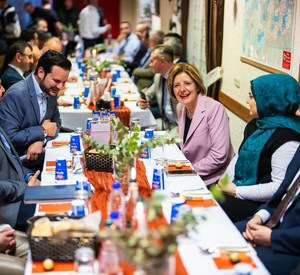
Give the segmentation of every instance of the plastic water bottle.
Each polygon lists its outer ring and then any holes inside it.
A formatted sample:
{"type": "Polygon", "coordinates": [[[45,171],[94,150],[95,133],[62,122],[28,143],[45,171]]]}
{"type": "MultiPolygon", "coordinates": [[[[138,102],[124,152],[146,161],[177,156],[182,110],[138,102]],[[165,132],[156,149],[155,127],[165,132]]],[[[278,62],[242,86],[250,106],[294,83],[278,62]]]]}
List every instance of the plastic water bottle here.
{"type": "MultiPolygon", "coordinates": [[[[120,262],[120,258],[119,251],[115,245],[113,244],[111,240],[104,240],[102,243],[101,251],[100,251],[98,260],[99,262],[99,273],[102,274],[118,274],[119,270],[120,262]]],[[[109,218],[106,222],[106,226],[105,229],[106,231],[110,230],[114,230],[110,227],[112,227],[112,222],[109,218]]]]}
{"type": "Polygon", "coordinates": [[[104,123],[109,123],[109,119],[110,120],[108,115],[107,112],[102,112],[101,117],[101,122],[104,123]]]}
{"type": "Polygon", "coordinates": [[[97,110],[93,110],[92,119],[95,120],[99,120],[99,111],[97,110]]]}
{"type": "Polygon", "coordinates": [[[108,202],[108,217],[112,218],[113,220],[113,224],[115,224],[118,228],[122,230],[124,229],[125,221],[125,198],[123,192],[121,188],[121,184],[118,182],[114,182],[112,185],[112,189],[109,195],[108,202]]]}

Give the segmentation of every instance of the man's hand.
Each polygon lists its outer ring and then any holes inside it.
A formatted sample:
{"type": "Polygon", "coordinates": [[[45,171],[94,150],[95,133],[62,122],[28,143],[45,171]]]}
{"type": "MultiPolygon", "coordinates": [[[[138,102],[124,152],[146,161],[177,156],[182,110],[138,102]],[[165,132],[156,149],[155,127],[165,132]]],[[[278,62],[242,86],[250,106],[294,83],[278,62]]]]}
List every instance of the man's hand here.
{"type": "Polygon", "coordinates": [[[250,219],[246,226],[246,231],[244,232],[243,233],[244,238],[252,243],[254,239],[253,234],[252,236],[251,230],[253,230],[254,229],[256,225],[261,225],[263,224],[260,216],[255,214],[251,220],[250,219]]]}
{"type": "Polygon", "coordinates": [[[27,151],[26,160],[30,161],[34,161],[37,160],[42,153],[43,145],[43,141],[36,141],[29,146],[27,151]]]}
{"type": "Polygon", "coordinates": [[[125,33],[123,33],[121,32],[116,39],[116,40],[119,44],[122,40],[126,39],[127,34],[125,33]]]}
{"type": "Polygon", "coordinates": [[[51,120],[45,120],[42,125],[47,131],[47,135],[51,137],[54,136],[55,136],[57,129],[57,124],[54,122],[49,121],[51,120]]]}
{"type": "Polygon", "coordinates": [[[28,178],[28,186],[40,186],[41,182],[36,178],[39,176],[40,172],[38,169],[34,175],[30,175],[28,178]]]}
{"type": "Polygon", "coordinates": [[[250,227],[252,228],[249,230],[252,237],[252,241],[250,241],[253,246],[271,246],[271,237],[272,229],[269,228],[263,225],[254,224],[250,227]]]}
{"type": "Polygon", "coordinates": [[[10,228],[6,228],[1,232],[0,233],[0,252],[7,254],[12,253],[16,246],[16,234],[14,229],[10,228]]]}
{"type": "Polygon", "coordinates": [[[105,27],[107,30],[108,33],[112,28],[112,25],[110,24],[106,24],[105,27]]]}
{"type": "Polygon", "coordinates": [[[145,109],[150,108],[150,104],[147,102],[148,101],[144,99],[140,96],[137,102],[139,107],[142,109],[145,109]]]}

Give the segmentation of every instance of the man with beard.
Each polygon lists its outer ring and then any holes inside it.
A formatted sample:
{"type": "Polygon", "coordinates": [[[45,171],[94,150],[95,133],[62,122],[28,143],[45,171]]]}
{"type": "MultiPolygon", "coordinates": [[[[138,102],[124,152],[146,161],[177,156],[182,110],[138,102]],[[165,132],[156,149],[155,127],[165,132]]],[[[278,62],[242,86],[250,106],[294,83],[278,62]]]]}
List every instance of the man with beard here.
{"type": "Polygon", "coordinates": [[[23,166],[33,169],[39,169],[41,170],[44,158],[43,149],[48,140],[55,138],[59,132],[61,124],[60,116],[57,105],[57,94],[64,86],[68,78],[69,72],[71,68],[71,62],[62,54],[52,50],[49,50],[40,58],[35,71],[25,79],[10,88],[4,95],[0,108],[0,125],[8,135],[23,162],[23,166]]]}
{"type": "Polygon", "coordinates": [[[132,30],[131,23],[127,21],[122,21],[120,24],[120,33],[116,40],[116,42],[114,46],[115,59],[122,59],[127,62],[131,62],[135,59],[134,58],[139,50],[142,42],[139,39],[136,34],[132,33],[132,30]]]}

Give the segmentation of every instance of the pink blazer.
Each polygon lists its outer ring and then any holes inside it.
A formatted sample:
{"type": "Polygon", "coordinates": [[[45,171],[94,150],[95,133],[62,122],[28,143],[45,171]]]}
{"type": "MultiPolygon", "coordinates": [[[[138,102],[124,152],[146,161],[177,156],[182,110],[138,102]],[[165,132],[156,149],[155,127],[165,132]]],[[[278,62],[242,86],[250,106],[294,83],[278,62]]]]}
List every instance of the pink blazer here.
{"type": "MultiPolygon", "coordinates": [[[[182,151],[186,158],[190,161],[197,172],[206,184],[206,186],[217,181],[224,172],[234,155],[234,151],[230,140],[229,119],[223,105],[216,101],[199,93],[197,106],[188,132],[185,143],[181,142],[180,145],[182,151]]],[[[178,123],[179,131],[179,137],[183,140],[185,126],[186,112],[186,107],[180,103],[177,106],[178,123]]]]}

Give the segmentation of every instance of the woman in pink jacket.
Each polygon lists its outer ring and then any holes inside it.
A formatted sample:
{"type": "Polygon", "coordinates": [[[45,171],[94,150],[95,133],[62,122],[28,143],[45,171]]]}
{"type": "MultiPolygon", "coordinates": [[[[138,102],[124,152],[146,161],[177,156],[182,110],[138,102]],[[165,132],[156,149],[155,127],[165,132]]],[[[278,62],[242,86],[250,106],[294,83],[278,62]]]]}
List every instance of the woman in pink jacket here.
{"type": "Polygon", "coordinates": [[[204,86],[202,78],[197,68],[192,65],[185,63],[178,63],[173,67],[169,73],[167,83],[170,96],[179,102],[177,108],[179,136],[182,140],[180,144],[181,149],[186,158],[191,162],[194,168],[207,185],[217,182],[220,178],[233,157],[234,153],[230,140],[229,123],[229,119],[222,104],[212,99],[205,96],[206,90],[204,86]]]}

